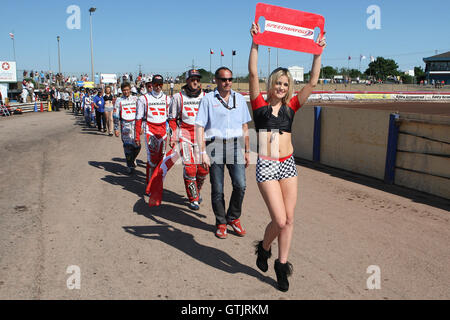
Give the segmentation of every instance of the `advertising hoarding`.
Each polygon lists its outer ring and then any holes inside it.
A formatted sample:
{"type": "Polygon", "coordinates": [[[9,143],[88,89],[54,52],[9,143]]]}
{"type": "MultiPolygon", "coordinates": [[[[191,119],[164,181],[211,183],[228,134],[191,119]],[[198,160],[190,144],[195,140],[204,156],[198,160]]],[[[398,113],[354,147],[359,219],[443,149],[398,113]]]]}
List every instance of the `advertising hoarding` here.
{"type": "Polygon", "coordinates": [[[16,67],[16,62],[10,61],[0,61],[0,82],[17,82],[16,67]]]}

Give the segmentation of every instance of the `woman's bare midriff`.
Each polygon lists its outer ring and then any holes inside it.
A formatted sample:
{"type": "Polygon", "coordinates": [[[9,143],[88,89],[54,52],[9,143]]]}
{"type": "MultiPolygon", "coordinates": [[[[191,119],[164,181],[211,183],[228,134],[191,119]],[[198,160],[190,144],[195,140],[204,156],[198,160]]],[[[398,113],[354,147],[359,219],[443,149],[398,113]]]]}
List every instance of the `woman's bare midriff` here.
{"type": "Polygon", "coordinates": [[[258,155],[273,158],[283,158],[289,156],[293,153],[293,148],[291,140],[291,133],[285,132],[281,134],[276,130],[272,131],[258,131],[258,146],[259,148],[258,155]]]}

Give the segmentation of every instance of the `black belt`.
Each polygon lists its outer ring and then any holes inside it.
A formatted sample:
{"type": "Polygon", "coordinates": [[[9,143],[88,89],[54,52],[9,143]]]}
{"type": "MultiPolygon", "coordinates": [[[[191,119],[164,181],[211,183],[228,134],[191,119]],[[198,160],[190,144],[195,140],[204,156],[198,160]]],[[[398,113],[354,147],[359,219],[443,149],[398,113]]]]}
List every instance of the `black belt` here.
{"type": "Polygon", "coordinates": [[[237,142],[237,140],[240,138],[235,137],[237,138],[224,139],[212,137],[210,140],[210,141],[205,142],[208,144],[211,143],[218,141],[216,142],[222,142],[222,144],[227,144],[237,142]]]}

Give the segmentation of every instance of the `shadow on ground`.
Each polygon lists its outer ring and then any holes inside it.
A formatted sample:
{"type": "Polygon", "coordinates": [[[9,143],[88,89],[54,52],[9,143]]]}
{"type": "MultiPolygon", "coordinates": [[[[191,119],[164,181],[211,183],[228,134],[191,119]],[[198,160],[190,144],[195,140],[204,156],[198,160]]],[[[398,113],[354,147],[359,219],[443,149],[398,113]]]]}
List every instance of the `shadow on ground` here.
{"type": "Polygon", "coordinates": [[[276,281],[269,277],[265,276],[258,271],[248,266],[241,263],[226,253],[216,248],[200,244],[195,240],[193,235],[187,233],[167,224],[152,226],[124,226],[123,229],[127,232],[135,236],[148,239],[161,241],[167,244],[201,262],[209,266],[232,274],[243,273],[258,279],[275,287],[276,287],[276,281]]]}
{"type": "Polygon", "coordinates": [[[102,180],[115,185],[119,185],[126,190],[142,196],[134,205],[133,211],[157,223],[155,226],[124,226],[123,229],[127,232],[135,236],[152,240],[159,240],[169,245],[199,261],[209,266],[232,274],[243,273],[258,279],[276,288],[276,281],[269,277],[265,276],[258,271],[248,266],[241,263],[222,250],[201,244],[197,242],[192,234],[187,233],[168,224],[166,221],[170,221],[174,223],[209,232],[213,235],[215,226],[200,220],[208,217],[192,210],[186,208],[187,201],[185,197],[169,190],[163,190],[163,201],[170,203],[156,207],[150,208],[145,200],[143,195],[145,188],[145,174],[135,170],[135,174],[129,176],[124,173],[125,167],[123,164],[125,160],[121,158],[113,158],[114,162],[108,162],[88,161],[91,166],[101,169],[113,174],[103,177],[102,180]],[[171,204],[181,205],[185,207],[176,206],[171,204]]]}

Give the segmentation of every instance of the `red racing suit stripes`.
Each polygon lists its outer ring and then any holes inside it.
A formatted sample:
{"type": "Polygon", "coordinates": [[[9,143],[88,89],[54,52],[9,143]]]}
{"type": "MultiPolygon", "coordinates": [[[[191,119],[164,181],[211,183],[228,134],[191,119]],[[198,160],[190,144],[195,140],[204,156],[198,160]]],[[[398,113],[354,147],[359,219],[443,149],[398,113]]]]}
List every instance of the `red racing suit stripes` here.
{"type": "Polygon", "coordinates": [[[183,177],[187,196],[190,202],[198,201],[201,189],[208,172],[201,164],[199,149],[195,137],[195,120],[200,102],[204,94],[202,93],[197,97],[189,97],[183,89],[180,93],[173,96],[172,101],[169,107],[169,122],[173,137],[178,142],[183,165],[183,177]]]}
{"type": "Polygon", "coordinates": [[[119,126],[120,124],[120,129],[127,166],[130,168],[135,166],[135,161],[140,151],[141,147],[136,144],[136,128],[135,124],[136,112],[137,97],[130,95],[128,98],[124,96],[117,99],[114,108],[114,129],[119,131],[119,126]]]}
{"type": "Polygon", "coordinates": [[[137,102],[136,125],[136,140],[140,141],[143,120],[145,123],[144,127],[145,133],[145,141],[147,152],[147,166],[146,179],[148,184],[154,169],[163,158],[166,150],[167,128],[167,113],[170,102],[170,98],[163,93],[158,94],[153,92],[140,96],[137,102]]]}

